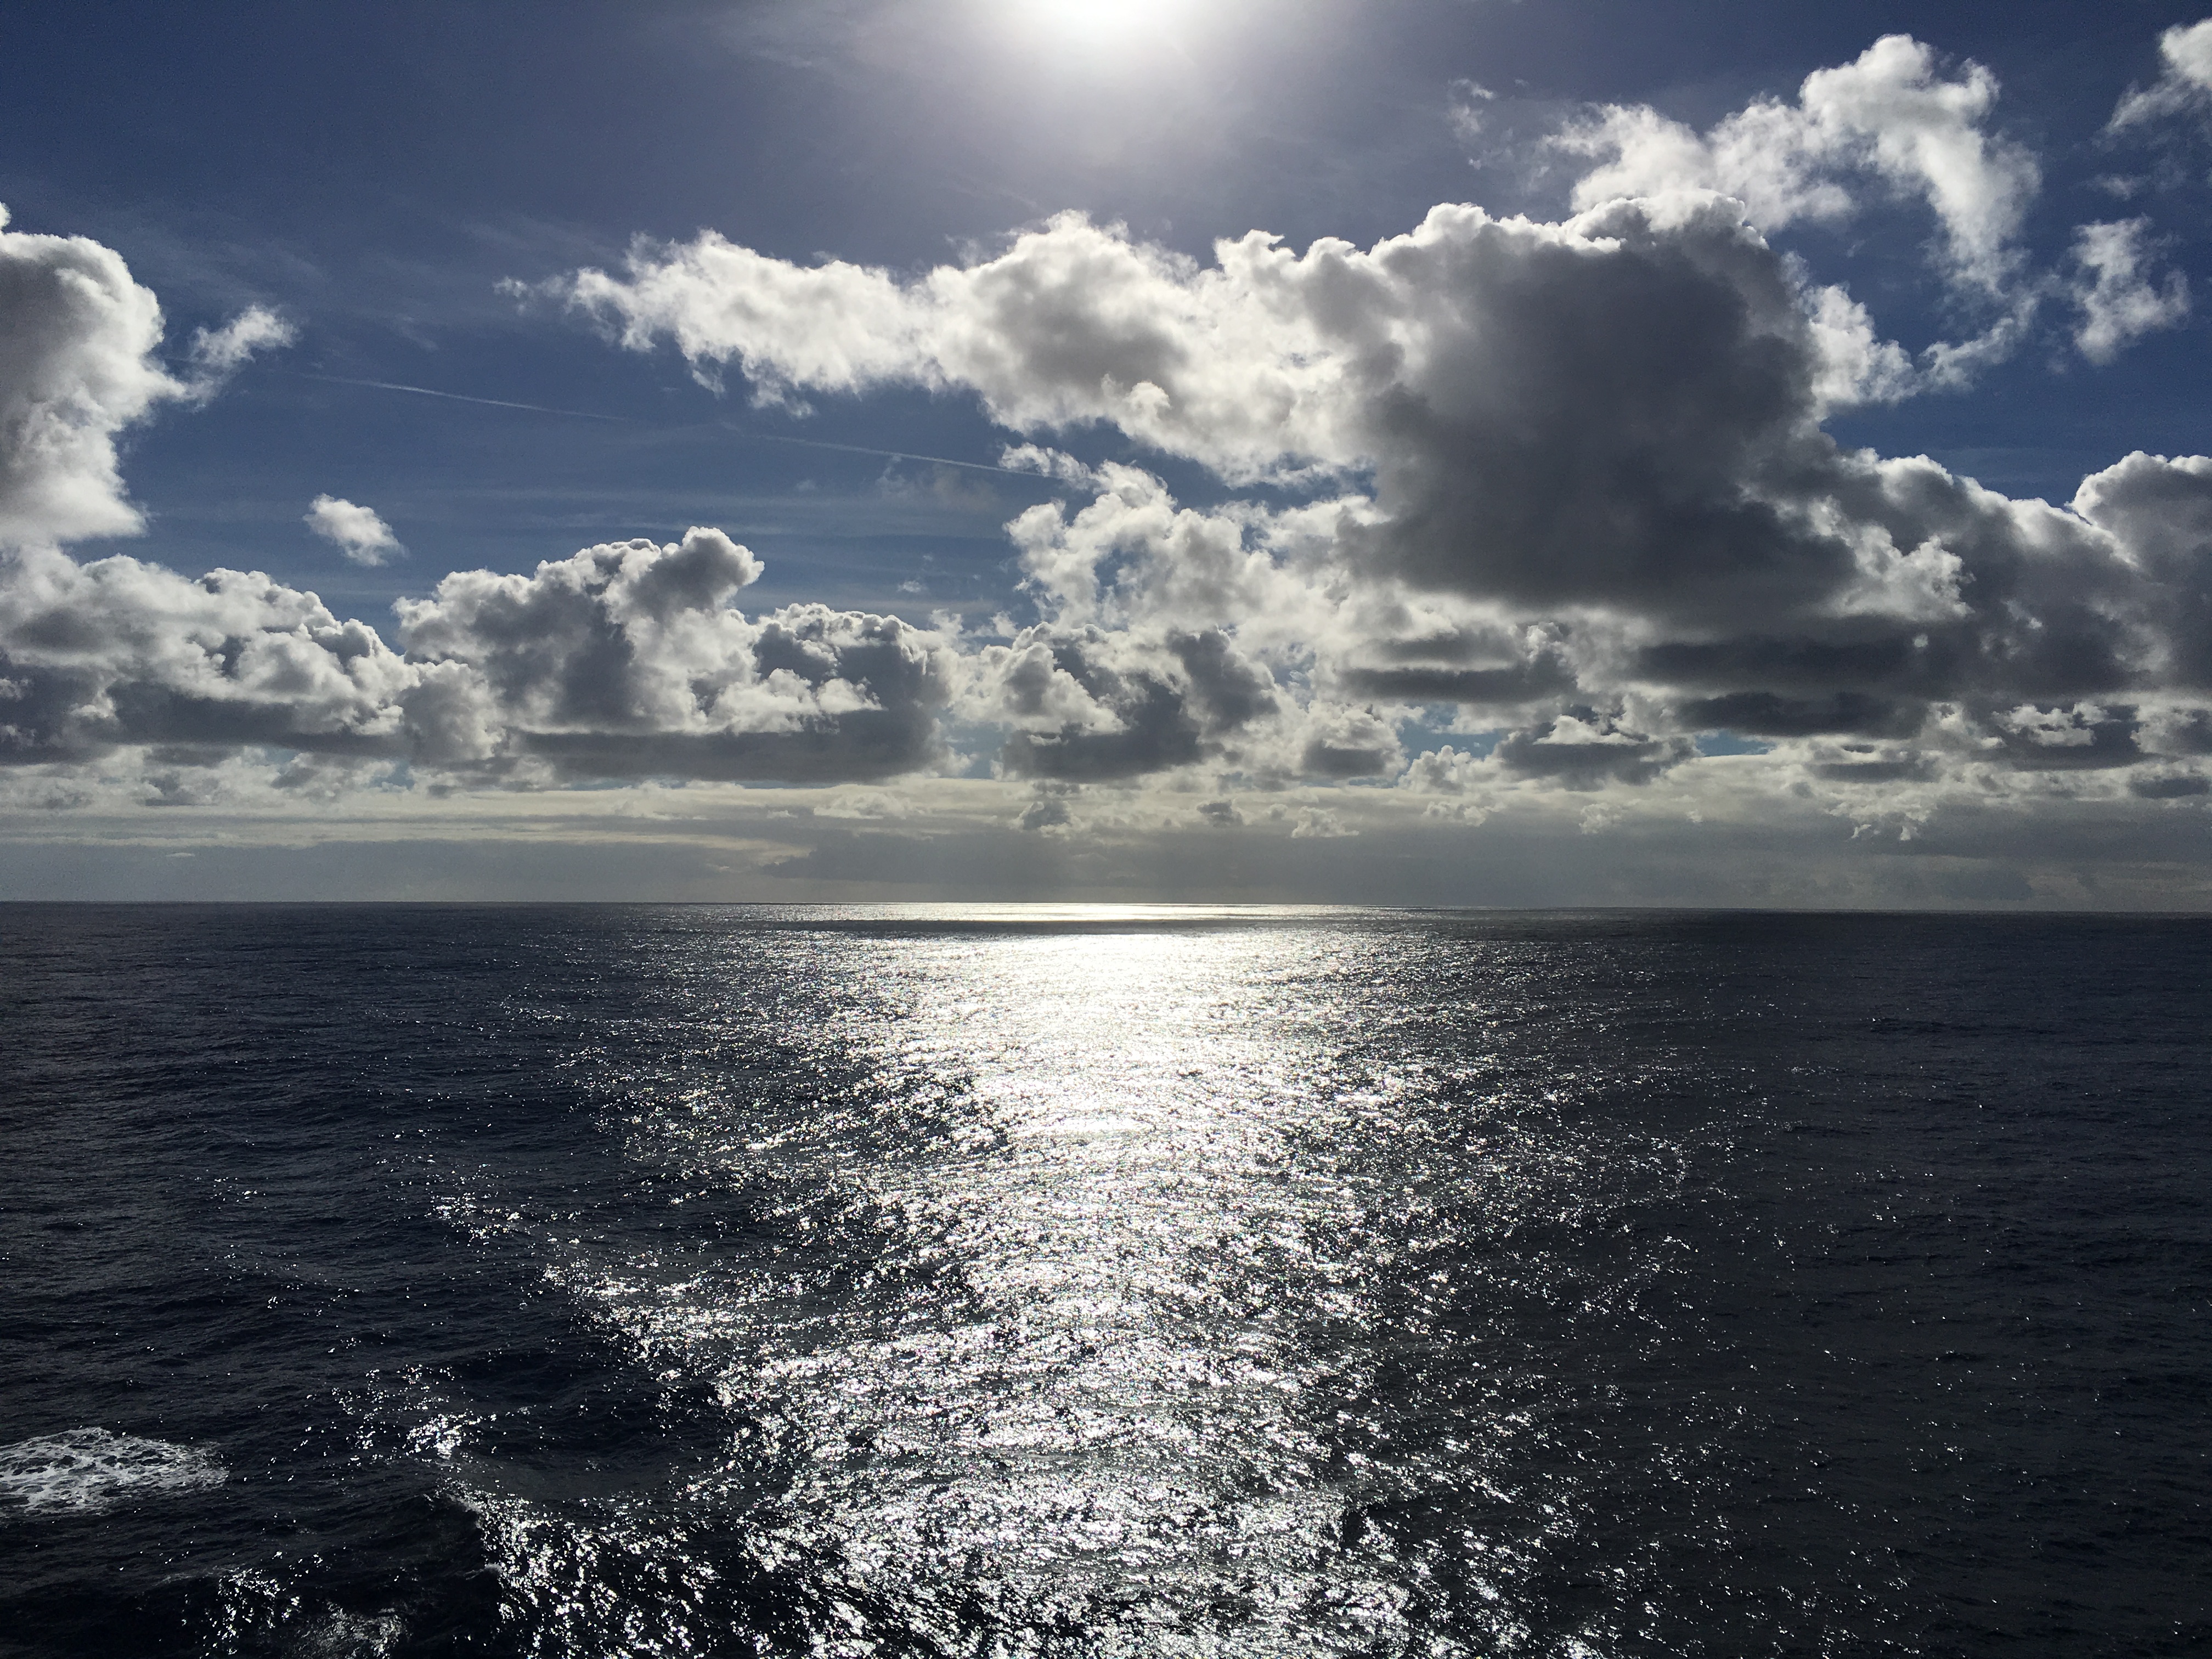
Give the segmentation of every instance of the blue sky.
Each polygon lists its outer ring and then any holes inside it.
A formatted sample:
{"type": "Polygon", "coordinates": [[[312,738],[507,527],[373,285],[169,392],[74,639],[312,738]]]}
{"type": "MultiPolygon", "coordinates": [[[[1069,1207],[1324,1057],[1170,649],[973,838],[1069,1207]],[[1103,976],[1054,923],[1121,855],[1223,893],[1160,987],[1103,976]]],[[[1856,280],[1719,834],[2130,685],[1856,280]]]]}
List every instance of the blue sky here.
{"type": "MultiPolygon", "coordinates": [[[[6,27],[0,198],[15,236],[82,237],[112,252],[163,316],[161,361],[191,374],[193,335],[259,307],[290,341],[262,348],[192,395],[114,422],[129,536],[21,533],[88,564],[259,571],[394,641],[394,600],[428,602],[452,572],[526,574],[591,545],[711,526],[764,568],[714,601],[755,616],[812,604],[965,631],[945,671],[1101,626],[1153,653],[1161,696],[1205,698],[1163,612],[1084,618],[1020,555],[1006,526],[1042,502],[1072,520],[1112,464],[1139,470],[1184,510],[1279,515],[1379,488],[1377,512],[1413,523],[1349,436],[1256,463],[1087,405],[1070,418],[1008,417],[1026,392],[926,351],[850,383],[751,373],[796,336],[725,337],[687,352],[692,314],[649,310],[641,282],[708,232],[799,273],[844,262],[911,287],[935,270],[975,270],[1076,211],[1127,246],[1209,266],[1218,240],[1406,237],[1438,203],[1555,225],[1595,206],[1593,176],[1746,198],[1752,228],[1801,300],[1835,284],[1914,382],[1823,406],[1820,428],[1847,451],[1926,457],[2006,496],[2063,505],[2130,453],[2182,459],[2204,449],[2200,308],[2182,298],[2206,272],[2212,129],[2160,33],[2200,21],[2197,7],[922,0],[864,4],[15,8],[6,27]],[[1984,146],[1989,189],[2009,156],[2032,181],[1971,270],[1922,176],[1875,162],[1894,132],[1850,127],[1844,139],[1800,86],[1906,33],[1932,53],[1919,85],[1985,93],[1957,129],[1984,146]],[[1712,141],[1741,111],[1779,107],[1806,146],[1776,207],[1724,159],[1692,167],[1648,125],[1712,141]],[[2113,333],[2092,338],[2083,227],[2127,226],[2113,333]],[[369,563],[304,521],[325,496],[377,514],[403,550],[369,563]],[[1936,374],[1929,345],[1981,339],[2009,314],[2022,320],[1961,370],[1936,374]],[[1068,458],[1056,477],[1000,464],[1021,442],[1068,458]],[[626,284],[612,301],[578,303],[577,273],[626,284]],[[2113,122],[2130,89],[2175,88],[2113,122]]],[[[1662,683],[1650,653],[1720,647],[1715,602],[1640,599],[1468,575],[1442,554],[1332,552],[1336,615],[1370,574],[1404,586],[1423,628],[1559,628],[1580,678],[1510,707],[1391,700],[1374,663],[1411,661],[1413,631],[1261,642],[1264,620],[1223,612],[1206,624],[1273,680],[1302,767],[1194,714],[1191,741],[1136,770],[1068,758],[1112,732],[1135,732],[1133,701],[1044,726],[972,686],[899,769],[479,769],[445,780],[435,837],[546,843],[544,828],[498,828],[519,792],[562,814],[579,793],[720,792],[710,828],[610,853],[593,891],[646,896],[936,896],[989,888],[1008,858],[1050,890],[1158,889],[1174,869],[1257,895],[1510,901],[1725,897],[1742,854],[1702,859],[1668,824],[1707,823],[1684,790],[1701,765],[1764,851],[1753,898],[1836,902],[2203,902],[2197,750],[2179,732],[2195,717],[2179,637],[2115,648],[2100,678],[1944,684],[1858,728],[1779,715],[1765,732],[1722,727],[1713,710],[1876,694],[1741,678],[1662,683]],[[2127,726],[2111,811],[2016,758],[1992,828],[1988,781],[1960,769],[2024,732],[2127,726]],[[817,884],[820,824],[769,823],[782,786],[882,792],[879,815],[837,819],[867,846],[817,884]],[[1792,805],[1789,790],[1849,763],[1804,743],[1889,744],[1875,761],[1920,793],[1792,805]],[[1959,837],[1934,865],[1866,851],[1959,837]],[[1667,744],[1773,769],[1762,784],[1667,744]],[[1420,795],[1420,815],[1394,829],[1377,811],[1420,795]]],[[[349,846],[432,836],[428,803],[438,761],[391,720],[354,727],[324,805],[278,811],[247,778],[344,745],[286,749],[288,727],[204,741],[126,721],[75,745],[25,748],[10,820],[19,892],[229,890],[204,873],[244,845],[349,846]],[[193,814],[154,814],[164,775],[193,814]]],[[[481,877],[364,878],[361,892],[481,890],[481,877]]],[[[338,854],[300,864],[305,887],[352,891],[338,854]]],[[[534,754],[585,735],[530,727],[534,754]]],[[[657,742],[664,732],[631,707],[616,722],[657,742]]]]}
{"type": "MultiPolygon", "coordinates": [[[[678,362],[611,355],[585,329],[520,313],[496,284],[617,261],[633,235],[678,238],[710,227],[770,254],[921,267],[1061,208],[1078,208],[1195,255],[1249,228],[1366,243],[1407,228],[1438,200],[1555,216],[1569,182],[1507,160],[1477,168],[1446,121],[1453,81],[1470,76],[1516,101],[1515,128],[1536,137],[1580,102],[1635,99],[1701,125],[1899,29],[1990,67],[2005,87],[2001,125],[2029,137],[2048,173],[2031,241],[2050,260],[2075,221],[2112,210],[2090,179],[2144,167],[2155,151],[2098,142],[2119,93],[2156,75],[2158,30],[2195,20],[2189,6],[1520,5],[1452,0],[1448,4],[1257,8],[1206,29],[1168,77],[1030,41],[987,54],[948,27],[914,61],[877,63],[803,18],[778,30],[774,8],[684,5],[116,8],[21,8],[0,74],[11,116],[0,190],[19,229],[90,235],[121,251],[183,333],[258,301],[301,320],[300,344],[192,419],[161,422],[133,437],[130,482],[157,524],[143,550],[180,566],[244,562],[369,605],[465,562],[527,569],[567,537],[677,533],[702,514],[743,520],[804,547],[810,595],[896,605],[897,571],[926,554],[994,567],[1004,558],[992,512],[881,506],[873,460],[750,441],[721,426],[992,461],[993,429],[951,399],[830,406],[805,422],[769,418],[694,386],[678,362]],[[418,557],[372,576],[349,570],[300,532],[300,503],[325,490],[377,502],[418,557]],[[624,417],[636,430],[331,385],[308,374],[380,380],[624,417]]],[[[2010,492],[2067,495],[2084,473],[2135,447],[2173,454],[2200,447],[2205,334],[2192,328],[2100,370],[2018,358],[1967,397],[1921,399],[1841,426],[1887,453],[1928,452],[2010,492]]],[[[1908,340],[1939,329],[1912,252],[1926,226],[1914,222],[1793,237],[1833,276],[1878,289],[1884,322],[1908,340]]],[[[2206,193],[2195,176],[2158,202],[2182,267],[2203,266],[2206,193]]]]}

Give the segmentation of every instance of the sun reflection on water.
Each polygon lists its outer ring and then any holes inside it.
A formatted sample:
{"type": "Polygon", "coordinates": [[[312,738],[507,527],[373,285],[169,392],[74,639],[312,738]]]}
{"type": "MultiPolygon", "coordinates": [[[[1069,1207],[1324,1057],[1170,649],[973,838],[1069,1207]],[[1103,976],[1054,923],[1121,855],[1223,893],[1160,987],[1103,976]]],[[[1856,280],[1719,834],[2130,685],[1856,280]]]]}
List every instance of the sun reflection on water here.
{"type": "MultiPolygon", "coordinates": [[[[878,980],[869,1015],[833,1039],[881,1079],[942,1090],[932,1149],[842,1170],[834,1200],[798,1199],[802,1228],[875,1233],[873,1268],[840,1303],[753,1330],[726,1362],[718,1384],[732,1411],[773,1423],[799,1463],[788,1501],[836,1533],[861,1576],[953,1576],[1079,1616],[1096,1601],[1188,1614],[1222,1605],[1264,1628],[1267,1605],[1303,1601],[1344,1501],[1301,1400],[1317,1363],[1304,1324],[1352,1310],[1344,1265],[1318,1260],[1312,1234],[1344,1209],[1345,1192],[1294,1154],[1339,1102],[1327,1010],[1303,998],[1299,1020],[1285,1023],[1269,979],[1308,971],[1284,938],[1264,931],[1123,932],[1035,932],[915,947],[878,980]]],[[[692,1281],[680,1295],[629,1302],[626,1312],[656,1348],[722,1337],[747,1316],[744,1287],[692,1281]]],[[[757,1172],[754,1114],[734,1100],[727,1121],[693,1115],[682,1140],[740,1178],[757,1172]]],[[[1088,909],[1058,920],[1141,923],[1152,915],[1088,909]]]]}
{"type": "MultiPolygon", "coordinates": [[[[631,1079],[622,1129],[632,1165],[681,1228],[544,1231],[545,1273],[619,1332],[653,1374],[708,1387],[732,1427],[723,1455],[685,1474],[653,1522],[627,1510],[600,1547],[683,1556],[665,1530],[742,1519],[768,1558],[832,1561],[847,1591],[955,1650],[1020,1651],[1047,1631],[1087,1631],[1085,1651],[1356,1652],[1403,1639],[1428,1565],[1360,1516],[1382,1495],[1444,1485],[1479,1492],[1499,1446],[1537,1431],[1500,1410],[1480,1428],[1454,1404],[1419,1453],[1395,1449],[1376,1401],[1379,1373],[1434,1349],[1428,1325],[1463,1295],[1449,1268],[1412,1267],[1477,1204],[1504,1214],[1540,1200],[1536,1164],[1443,1128],[1433,1109],[1441,1086],[1470,1095],[1490,1059],[1462,1040],[1448,1066],[1384,1028],[1421,1015],[1389,936],[1291,918],[1070,909],[1053,915],[959,913],[972,929],[841,911],[825,927],[690,939],[670,969],[693,1024],[689,1064],[631,1079]]],[[[555,1549],[526,1498],[479,1494],[526,1559],[516,1575],[586,1574],[572,1535],[555,1549]]],[[[825,1651],[875,1652],[879,1615],[854,1613],[873,1634],[825,1651]]],[[[1461,1650],[1431,1628],[1423,1651],[1461,1650]]],[[[1468,1556],[1464,1538],[1421,1546],[1468,1556]]]]}

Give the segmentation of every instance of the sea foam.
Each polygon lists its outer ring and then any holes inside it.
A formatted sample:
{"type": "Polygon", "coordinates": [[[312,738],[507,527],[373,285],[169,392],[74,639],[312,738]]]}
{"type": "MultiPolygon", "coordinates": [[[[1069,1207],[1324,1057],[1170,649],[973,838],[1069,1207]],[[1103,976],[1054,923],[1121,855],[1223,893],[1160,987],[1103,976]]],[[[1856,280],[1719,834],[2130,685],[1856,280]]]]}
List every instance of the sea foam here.
{"type": "Polygon", "coordinates": [[[0,1507],[32,1511],[99,1511],[137,1492],[186,1490],[221,1484],[228,1472],[212,1455],[194,1448],[87,1427],[0,1447],[0,1507]]]}

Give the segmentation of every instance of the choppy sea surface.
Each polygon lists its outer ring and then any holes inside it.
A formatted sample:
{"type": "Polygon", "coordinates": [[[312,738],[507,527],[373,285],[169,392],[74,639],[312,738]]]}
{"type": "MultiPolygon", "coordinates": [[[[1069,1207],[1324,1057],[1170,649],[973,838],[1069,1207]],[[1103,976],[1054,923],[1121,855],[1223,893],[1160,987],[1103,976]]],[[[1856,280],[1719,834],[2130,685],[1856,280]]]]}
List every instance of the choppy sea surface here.
{"type": "Polygon", "coordinates": [[[2212,1651],[2212,921],[2101,918],[884,908],[0,907],[0,1653],[25,1659],[165,1656],[2199,1655],[2212,1651]]]}

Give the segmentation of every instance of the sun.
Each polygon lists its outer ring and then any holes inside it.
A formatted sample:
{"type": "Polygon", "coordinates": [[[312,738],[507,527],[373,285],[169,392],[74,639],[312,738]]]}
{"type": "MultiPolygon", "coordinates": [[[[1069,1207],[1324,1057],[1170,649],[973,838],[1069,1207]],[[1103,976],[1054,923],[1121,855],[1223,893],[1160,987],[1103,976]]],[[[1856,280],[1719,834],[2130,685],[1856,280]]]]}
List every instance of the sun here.
{"type": "Polygon", "coordinates": [[[1118,52],[1141,48],[1171,36],[1200,9],[1195,0],[1006,0],[1015,26],[1042,46],[1082,52],[1118,52]]]}

